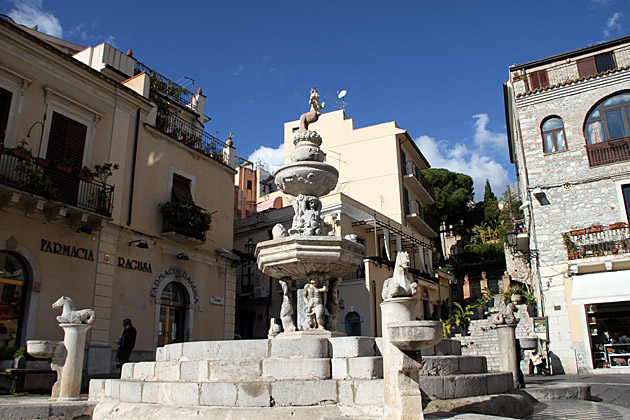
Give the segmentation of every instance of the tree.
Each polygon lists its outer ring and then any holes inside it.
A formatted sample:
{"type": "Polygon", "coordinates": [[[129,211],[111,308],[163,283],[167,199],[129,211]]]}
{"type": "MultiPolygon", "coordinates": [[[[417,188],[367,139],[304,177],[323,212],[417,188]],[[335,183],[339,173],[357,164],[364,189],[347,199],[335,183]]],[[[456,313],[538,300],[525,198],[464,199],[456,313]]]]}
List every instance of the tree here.
{"type": "Polygon", "coordinates": [[[464,174],[452,172],[446,169],[429,168],[422,170],[422,174],[433,188],[435,203],[426,207],[427,212],[434,218],[448,225],[459,221],[463,219],[468,210],[468,203],[472,200],[474,195],[473,188],[473,181],[471,177],[464,174]]]}
{"type": "Polygon", "coordinates": [[[486,180],[483,205],[484,213],[484,221],[488,226],[495,227],[499,224],[499,212],[498,201],[496,197],[492,191],[491,186],[488,180],[486,180]]]}

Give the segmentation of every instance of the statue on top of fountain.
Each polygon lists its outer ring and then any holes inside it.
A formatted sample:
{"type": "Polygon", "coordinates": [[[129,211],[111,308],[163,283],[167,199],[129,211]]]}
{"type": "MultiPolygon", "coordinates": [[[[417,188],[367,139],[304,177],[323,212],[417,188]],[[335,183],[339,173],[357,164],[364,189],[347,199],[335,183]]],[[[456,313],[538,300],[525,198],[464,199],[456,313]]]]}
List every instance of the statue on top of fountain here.
{"type": "Polygon", "coordinates": [[[306,113],[301,115],[300,120],[300,126],[299,131],[302,132],[308,131],[309,124],[316,122],[321,114],[321,110],[327,105],[324,101],[320,106],[319,101],[320,97],[316,87],[310,89],[310,93],[309,104],[311,106],[310,111],[306,113]]]}
{"type": "Polygon", "coordinates": [[[413,296],[417,293],[418,285],[414,280],[413,282],[408,272],[410,264],[410,259],[408,253],[404,251],[397,254],[394,272],[393,276],[384,281],[382,292],[382,296],[383,300],[399,297],[409,297],[413,296]]]}

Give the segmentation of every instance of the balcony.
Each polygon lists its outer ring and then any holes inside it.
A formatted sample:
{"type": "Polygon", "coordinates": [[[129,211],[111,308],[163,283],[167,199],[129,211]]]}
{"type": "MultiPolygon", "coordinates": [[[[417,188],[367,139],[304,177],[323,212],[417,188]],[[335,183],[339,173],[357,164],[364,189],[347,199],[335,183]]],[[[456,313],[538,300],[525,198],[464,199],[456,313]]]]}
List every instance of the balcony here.
{"type": "Polygon", "coordinates": [[[630,253],[630,237],[627,223],[620,222],[612,224],[608,226],[593,226],[586,228],[571,231],[566,233],[562,233],[563,242],[567,249],[568,260],[572,260],[596,257],[609,255],[626,254],[630,253]]]}
{"type": "Polygon", "coordinates": [[[424,209],[420,203],[416,200],[412,200],[407,203],[406,209],[406,216],[407,220],[418,232],[427,237],[431,238],[437,236],[437,232],[439,232],[439,223],[425,213],[424,209]]]}
{"type": "Polygon", "coordinates": [[[181,202],[167,202],[160,205],[163,215],[163,221],[162,232],[164,236],[178,242],[190,244],[203,244],[206,240],[206,232],[210,229],[211,219],[211,215],[201,208],[197,206],[181,202]]]}
{"type": "Polygon", "coordinates": [[[410,189],[421,199],[423,203],[430,204],[434,204],[434,192],[432,187],[427,180],[423,176],[420,169],[418,167],[413,161],[407,161],[404,167],[403,174],[403,180],[406,187],[410,189]]]}
{"type": "Polygon", "coordinates": [[[109,185],[81,174],[77,169],[54,164],[42,158],[32,158],[29,153],[21,150],[4,148],[0,156],[0,195],[5,196],[2,205],[6,208],[13,208],[28,215],[39,213],[46,213],[49,220],[64,218],[69,218],[73,226],[99,224],[105,218],[111,218],[114,186],[109,185]]]}
{"type": "Polygon", "coordinates": [[[142,63],[138,61],[135,63],[134,75],[144,72],[149,75],[151,82],[150,90],[152,95],[158,94],[174,101],[185,107],[197,111],[197,106],[193,99],[193,93],[150,68],[142,63]]]}
{"type": "Polygon", "coordinates": [[[592,167],[630,160],[630,137],[624,137],[626,138],[615,139],[593,144],[587,144],[586,148],[590,166],[592,167]]]}

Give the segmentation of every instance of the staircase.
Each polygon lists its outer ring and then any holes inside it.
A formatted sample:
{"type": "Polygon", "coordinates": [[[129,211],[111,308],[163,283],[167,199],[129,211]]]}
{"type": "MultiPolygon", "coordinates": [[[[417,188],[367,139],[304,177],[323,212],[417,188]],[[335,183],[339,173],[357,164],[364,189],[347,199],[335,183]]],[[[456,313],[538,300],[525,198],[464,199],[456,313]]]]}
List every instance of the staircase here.
{"type": "MultiPolygon", "coordinates": [[[[456,334],[455,339],[461,342],[461,351],[463,355],[478,356],[485,356],[487,360],[487,369],[494,372],[499,371],[498,339],[495,327],[490,320],[490,315],[496,313],[496,309],[492,310],[487,314],[487,318],[472,320],[468,329],[468,335],[464,336],[456,334]]],[[[533,322],[527,311],[527,305],[517,305],[518,310],[517,317],[521,318],[516,328],[516,338],[533,337],[533,322]]],[[[531,351],[525,351],[525,356],[521,364],[521,370],[526,374],[531,351]]]]}

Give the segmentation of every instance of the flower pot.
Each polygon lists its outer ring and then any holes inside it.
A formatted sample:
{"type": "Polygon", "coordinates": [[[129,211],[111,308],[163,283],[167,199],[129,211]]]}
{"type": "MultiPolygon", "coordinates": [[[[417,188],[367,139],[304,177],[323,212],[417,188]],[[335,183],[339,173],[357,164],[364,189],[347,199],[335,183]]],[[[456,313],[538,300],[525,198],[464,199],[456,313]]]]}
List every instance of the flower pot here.
{"type": "Polygon", "coordinates": [[[55,164],[55,169],[56,169],[61,172],[68,174],[70,174],[73,168],[58,164],[56,166],[55,164]]]}
{"type": "Polygon", "coordinates": [[[586,233],[586,229],[585,228],[583,229],[574,230],[570,231],[571,236],[573,236],[582,235],[586,233]]]}
{"type": "Polygon", "coordinates": [[[20,149],[11,149],[11,154],[16,157],[20,159],[27,160],[29,160],[31,156],[27,151],[20,149]]]}
{"type": "Polygon", "coordinates": [[[621,229],[626,227],[626,224],[623,222],[618,222],[609,225],[609,229],[612,230],[621,229]]]}
{"type": "Polygon", "coordinates": [[[49,165],[49,161],[43,158],[39,157],[37,157],[35,161],[37,165],[44,167],[48,167],[49,165]]]}
{"type": "Polygon", "coordinates": [[[588,228],[588,233],[595,233],[602,232],[603,230],[603,226],[593,226],[588,228]]]}

